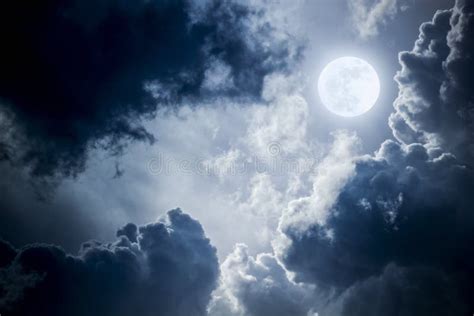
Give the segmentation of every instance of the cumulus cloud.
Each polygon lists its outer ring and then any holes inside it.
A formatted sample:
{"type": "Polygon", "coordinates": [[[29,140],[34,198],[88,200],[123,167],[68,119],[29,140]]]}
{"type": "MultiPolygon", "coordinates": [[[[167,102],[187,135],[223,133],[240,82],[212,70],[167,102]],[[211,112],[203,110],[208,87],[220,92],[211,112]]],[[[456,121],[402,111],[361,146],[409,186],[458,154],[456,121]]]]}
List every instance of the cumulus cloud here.
{"type": "Polygon", "coordinates": [[[401,4],[402,1],[398,0],[352,0],[347,2],[351,11],[352,21],[359,36],[363,39],[369,39],[379,34],[379,28],[395,18],[396,14],[401,10],[405,10],[406,6],[401,4]]]}
{"type": "Polygon", "coordinates": [[[431,22],[424,23],[420,28],[420,35],[412,51],[400,53],[399,57],[402,68],[397,74],[395,78],[399,86],[399,95],[395,103],[396,112],[390,117],[390,122],[395,138],[404,143],[418,142],[429,143],[432,147],[441,146],[444,150],[455,154],[458,158],[470,163],[474,157],[473,140],[473,108],[472,79],[471,75],[474,64],[471,54],[473,44],[469,39],[474,27],[474,20],[472,16],[472,5],[468,2],[458,1],[455,7],[451,10],[437,12],[431,22]]]}
{"type": "Polygon", "coordinates": [[[316,224],[303,233],[292,227],[283,226],[283,231],[292,241],[291,246],[284,255],[284,261],[289,269],[299,272],[301,280],[311,280],[320,285],[343,288],[355,282],[381,272],[384,266],[392,262],[403,264],[431,263],[437,265],[447,265],[445,269],[454,269],[448,261],[465,260],[470,252],[459,244],[459,254],[453,245],[462,240],[466,245],[472,241],[472,233],[468,233],[473,223],[469,210],[473,203],[467,199],[469,186],[473,181],[471,171],[457,162],[451,155],[443,154],[435,158],[430,158],[425,148],[419,144],[413,144],[403,148],[398,144],[388,140],[382,146],[376,157],[363,157],[356,162],[355,175],[343,188],[336,203],[331,208],[329,217],[324,225],[316,224]],[[325,233],[329,228],[333,233],[332,238],[327,238],[325,233]],[[395,157],[402,158],[389,163],[395,157]],[[309,247],[314,251],[308,252],[309,247]],[[382,152],[388,156],[381,156],[382,152]]]}
{"type": "Polygon", "coordinates": [[[160,135],[160,141],[152,146],[135,142],[120,158],[120,169],[125,171],[122,177],[113,179],[116,169],[106,151],[92,151],[89,168],[75,179],[64,179],[47,202],[37,201],[29,185],[27,175],[21,176],[8,166],[0,167],[4,182],[1,186],[5,197],[1,200],[0,229],[4,237],[17,246],[36,241],[59,244],[69,251],[75,251],[80,243],[91,238],[109,240],[115,236],[115,227],[124,222],[152,221],[158,216],[157,209],[169,209],[177,205],[190,210],[192,215],[199,218],[223,258],[231,251],[236,242],[247,243],[251,253],[271,250],[270,243],[276,231],[279,217],[287,202],[307,189],[306,179],[325,152],[320,139],[307,132],[311,107],[295,87],[306,82],[288,76],[272,74],[264,79],[265,101],[239,102],[231,97],[186,104],[175,109],[163,108],[153,122],[147,123],[146,128],[156,135],[160,135]]]}
{"type": "MultiPolygon", "coordinates": [[[[241,216],[227,195],[234,187],[218,188],[214,178],[193,174],[157,174],[148,168],[149,162],[162,154],[176,162],[186,159],[193,162],[221,155],[233,141],[241,137],[253,113],[267,107],[263,90],[271,74],[279,73],[283,79],[300,57],[300,44],[279,21],[287,13],[280,8],[279,18],[275,18],[274,8],[258,1],[135,1],[131,4],[121,1],[84,2],[76,0],[36,4],[28,19],[20,10],[31,10],[25,3],[2,4],[1,15],[5,42],[16,40],[2,55],[25,56],[25,65],[17,58],[0,61],[0,65],[9,63],[2,78],[17,89],[0,88],[0,186],[2,193],[0,204],[0,232],[16,246],[37,241],[59,244],[69,251],[76,250],[80,243],[91,238],[110,239],[115,235],[115,227],[126,221],[140,222],[153,220],[159,215],[155,209],[169,209],[179,205],[193,208],[193,215],[212,219],[210,227],[225,231],[220,225],[222,212],[230,209],[229,224],[241,216]],[[54,192],[42,176],[32,181],[29,171],[39,175],[70,174],[78,177],[53,179],[54,192]],[[29,64],[41,65],[32,79],[27,68],[29,64]],[[41,89],[43,94],[22,93],[30,87],[41,89]],[[8,69],[15,73],[17,81],[6,80],[8,69]],[[62,102],[57,106],[49,106],[46,97],[62,102]],[[102,84],[103,76],[113,77],[116,82],[102,84]],[[146,142],[127,143],[141,135],[146,142]],[[17,29],[28,34],[16,38],[13,34],[17,29]],[[2,94],[2,89],[9,93],[18,92],[9,99],[2,94]],[[121,132],[131,124],[133,135],[121,132]],[[122,151],[124,143],[128,146],[119,157],[110,155],[122,151]],[[155,135],[161,141],[149,146],[155,135]],[[33,48],[21,50],[29,42],[33,48]],[[108,103],[109,98],[121,104],[108,103]],[[90,78],[79,75],[91,73],[90,78]],[[197,186],[202,192],[195,195],[197,186]],[[42,36],[45,41],[34,40],[42,36]],[[18,165],[28,168],[13,168],[18,165]]],[[[255,238],[242,230],[228,239],[242,238],[249,243],[255,238]]],[[[249,216],[245,224],[259,226],[257,221],[249,216]]],[[[234,243],[225,241],[224,253],[230,251],[234,243]]],[[[259,115],[271,114],[270,108],[259,115]]]]}
{"type": "MultiPolygon", "coordinates": [[[[472,211],[474,204],[469,192],[474,183],[470,150],[472,124],[468,114],[472,105],[469,54],[472,6],[460,0],[452,10],[438,12],[432,21],[421,25],[420,35],[412,51],[399,54],[402,69],[397,75],[400,93],[394,104],[395,110],[389,121],[396,140],[385,140],[372,155],[357,156],[357,137],[348,133],[336,135],[336,141],[310,178],[313,188],[308,195],[288,200],[274,193],[275,200],[266,200],[268,205],[289,204],[280,220],[281,237],[273,241],[275,254],[249,255],[246,247],[240,244],[227,258],[222,266],[221,285],[214,295],[211,311],[218,315],[265,315],[269,313],[267,301],[270,296],[283,315],[382,315],[421,315],[470,314],[474,308],[473,267],[474,218],[472,211]],[[286,299],[275,299],[281,289],[287,293],[286,299]],[[295,298],[300,309],[291,310],[295,298]]],[[[270,191],[272,186],[267,183],[265,187],[270,191]]]]}
{"type": "MultiPolygon", "coordinates": [[[[469,55],[472,6],[459,0],[454,9],[437,13],[433,21],[423,25],[413,51],[400,54],[402,69],[397,76],[400,91],[390,123],[395,139],[383,142],[374,154],[363,156],[357,154],[358,138],[350,133],[336,133],[334,143],[315,171],[284,173],[284,180],[269,172],[221,175],[198,180],[186,174],[160,175],[160,182],[137,182],[149,203],[156,203],[157,195],[173,204],[179,199],[207,214],[206,223],[216,231],[216,242],[226,246],[238,239],[246,239],[258,245],[255,236],[262,232],[261,226],[276,226],[276,218],[283,212],[279,225],[280,238],[273,241],[274,253],[251,254],[252,248],[239,244],[223,262],[218,287],[208,308],[210,315],[392,315],[468,314],[472,312],[474,299],[473,274],[474,202],[470,197],[474,181],[470,151],[472,126],[470,117],[472,86],[469,55]],[[197,199],[189,191],[206,197],[197,199]],[[225,214],[220,210],[230,208],[225,214]]],[[[173,219],[169,214],[167,219],[143,228],[128,224],[117,232],[119,240],[113,244],[88,243],[78,256],[70,256],[54,247],[34,245],[20,250],[0,244],[0,251],[5,253],[3,273],[8,275],[1,284],[3,291],[18,279],[18,288],[8,290],[10,302],[26,301],[45,283],[68,299],[73,290],[63,285],[63,276],[89,276],[84,280],[102,280],[97,288],[108,295],[100,298],[107,302],[112,295],[122,310],[144,306],[180,313],[202,314],[217,280],[217,259],[195,221],[173,219]],[[65,268],[53,284],[48,282],[47,266],[23,271],[11,267],[31,267],[44,251],[51,262],[65,268]],[[161,239],[167,236],[178,246],[169,248],[161,239]],[[205,267],[200,274],[195,274],[194,263],[205,267]],[[167,269],[150,269],[150,261],[167,269]],[[136,274],[149,276],[145,280],[136,278],[136,274]],[[157,307],[163,297],[169,302],[157,307]],[[157,291],[164,296],[149,298],[157,291]],[[123,288],[139,290],[130,293],[123,288]],[[133,293],[144,293],[138,299],[133,293]],[[110,279],[125,283],[115,284],[110,279]]],[[[206,163],[227,168],[257,156],[269,161],[291,157],[311,157],[311,145],[307,138],[308,104],[295,92],[287,75],[266,74],[259,93],[267,104],[248,104],[244,112],[239,103],[229,104],[220,112],[208,110],[216,106],[183,107],[160,122],[162,130],[180,129],[168,137],[169,153],[206,153],[206,163]]],[[[228,55],[217,50],[216,58],[204,64],[202,81],[195,88],[203,93],[228,92],[239,85],[239,77],[228,55]]],[[[206,4],[193,10],[193,24],[206,20],[206,4]]],[[[252,29],[261,24],[243,19],[238,29],[252,29]]],[[[114,313],[99,301],[97,309],[103,314],[114,313]]],[[[224,10],[221,14],[234,19],[233,13],[224,10]]],[[[90,288],[78,282],[80,290],[90,288]]],[[[159,88],[161,83],[152,83],[151,87],[159,88]]],[[[222,97],[217,102],[230,100],[222,97]]],[[[116,194],[125,195],[121,189],[116,194]]]]}
{"type": "Polygon", "coordinates": [[[306,316],[311,308],[314,298],[314,287],[295,283],[288,278],[285,270],[273,255],[263,253],[253,257],[249,255],[247,247],[243,244],[237,244],[234,250],[221,265],[221,283],[213,298],[209,308],[209,315],[214,316],[242,315],[257,316],[261,315],[290,316],[306,316]]]}
{"type": "Polygon", "coordinates": [[[119,230],[117,242],[106,244],[94,241],[84,243],[78,255],[74,256],[66,253],[59,247],[46,244],[32,244],[17,250],[2,241],[0,245],[1,257],[4,262],[0,271],[0,291],[2,295],[0,302],[0,312],[12,315],[30,315],[39,312],[49,315],[157,315],[205,315],[211,292],[216,286],[218,275],[218,263],[215,249],[206,237],[200,223],[178,209],[170,211],[158,221],[138,228],[130,224],[119,230]]]}
{"type": "MultiPolygon", "coordinates": [[[[293,219],[282,217],[280,228],[285,238],[277,246],[279,257],[287,269],[295,273],[295,281],[316,284],[322,292],[335,293],[332,299],[317,308],[323,315],[325,310],[331,315],[374,315],[387,314],[418,315],[469,314],[474,308],[473,267],[474,217],[472,212],[474,204],[470,191],[474,184],[471,148],[472,118],[464,114],[472,111],[472,80],[470,80],[472,61],[467,49],[472,46],[473,16],[474,8],[470,2],[458,1],[452,10],[436,12],[433,21],[421,25],[420,35],[412,51],[399,54],[402,69],[397,75],[400,93],[394,104],[396,112],[390,117],[390,125],[397,140],[386,140],[374,154],[355,158],[353,175],[339,189],[335,202],[325,205],[326,219],[323,223],[313,216],[313,221],[299,225],[286,225],[293,219]]],[[[295,212],[296,219],[301,214],[295,212]]]]}
{"type": "Polygon", "coordinates": [[[137,140],[153,142],[155,137],[143,127],[142,121],[154,115],[158,105],[205,94],[232,94],[240,97],[259,98],[265,75],[277,71],[286,72],[288,66],[299,58],[299,45],[269,23],[264,7],[233,1],[207,1],[200,6],[187,0],[171,1],[136,1],[132,3],[109,1],[102,2],[69,0],[37,3],[32,7],[24,2],[9,2],[1,5],[0,30],[5,46],[0,63],[3,75],[0,80],[1,122],[3,129],[6,116],[15,130],[15,138],[4,134],[0,140],[0,158],[22,165],[27,163],[33,173],[39,175],[65,174],[73,176],[85,168],[88,152],[91,148],[104,147],[118,153],[128,141],[137,140]]]}

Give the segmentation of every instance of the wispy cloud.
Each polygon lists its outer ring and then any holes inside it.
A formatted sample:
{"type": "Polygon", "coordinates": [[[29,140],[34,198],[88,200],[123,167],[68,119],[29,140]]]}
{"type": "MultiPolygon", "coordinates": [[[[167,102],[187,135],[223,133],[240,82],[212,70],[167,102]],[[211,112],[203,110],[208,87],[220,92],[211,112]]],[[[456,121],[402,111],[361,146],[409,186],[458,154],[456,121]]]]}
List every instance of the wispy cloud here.
{"type": "Polygon", "coordinates": [[[358,34],[363,39],[368,39],[378,35],[380,26],[385,24],[394,19],[396,15],[399,11],[403,11],[407,9],[407,6],[402,4],[400,0],[350,0],[348,3],[351,14],[351,18],[358,34]]]}

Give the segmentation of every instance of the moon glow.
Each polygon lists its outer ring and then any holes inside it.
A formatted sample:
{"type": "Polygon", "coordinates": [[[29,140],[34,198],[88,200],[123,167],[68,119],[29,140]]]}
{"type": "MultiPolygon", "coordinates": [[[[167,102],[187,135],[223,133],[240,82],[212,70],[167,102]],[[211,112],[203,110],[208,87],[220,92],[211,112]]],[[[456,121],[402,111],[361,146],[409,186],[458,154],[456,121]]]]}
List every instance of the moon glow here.
{"type": "Polygon", "coordinates": [[[380,91],[380,84],[378,76],[374,68],[368,63],[360,58],[352,57],[343,57],[330,62],[323,70],[320,75],[318,82],[318,93],[323,104],[332,112],[338,115],[346,117],[352,117],[360,115],[370,110],[377,101],[380,91]]]}

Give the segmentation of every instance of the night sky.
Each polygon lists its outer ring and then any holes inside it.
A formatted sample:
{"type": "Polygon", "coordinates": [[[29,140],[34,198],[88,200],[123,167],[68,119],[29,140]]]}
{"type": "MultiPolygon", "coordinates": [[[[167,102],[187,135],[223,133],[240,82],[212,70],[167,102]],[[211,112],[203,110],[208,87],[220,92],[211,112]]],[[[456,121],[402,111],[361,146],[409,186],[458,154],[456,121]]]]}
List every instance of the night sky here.
{"type": "MultiPolygon", "coordinates": [[[[0,316],[134,316],[381,316],[474,315],[474,0],[55,0],[33,1],[18,0],[0,2],[0,271],[0,316]],[[380,88],[377,100],[367,112],[353,117],[338,116],[322,101],[318,83],[327,64],[347,55],[365,60],[377,72],[380,88]]],[[[331,78],[336,86],[327,88],[329,94],[346,81],[361,82],[352,68],[331,78]]],[[[362,102],[343,89],[336,97],[354,111],[362,102]]],[[[351,91],[363,96],[370,92],[365,85],[351,91]]]]}

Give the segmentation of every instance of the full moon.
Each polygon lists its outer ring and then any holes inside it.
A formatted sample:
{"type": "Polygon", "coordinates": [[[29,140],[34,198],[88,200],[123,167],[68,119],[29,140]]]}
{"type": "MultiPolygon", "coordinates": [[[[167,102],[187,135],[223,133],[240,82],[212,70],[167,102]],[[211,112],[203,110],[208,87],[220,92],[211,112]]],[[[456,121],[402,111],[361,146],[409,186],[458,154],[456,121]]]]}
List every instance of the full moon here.
{"type": "Polygon", "coordinates": [[[323,70],[320,75],[318,82],[318,92],[322,102],[330,111],[338,115],[346,117],[352,117],[360,115],[371,109],[377,100],[380,92],[380,84],[378,76],[374,68],[368,63],[360,58],[352,57],[343,57],[330,62],[323,70]]]}

